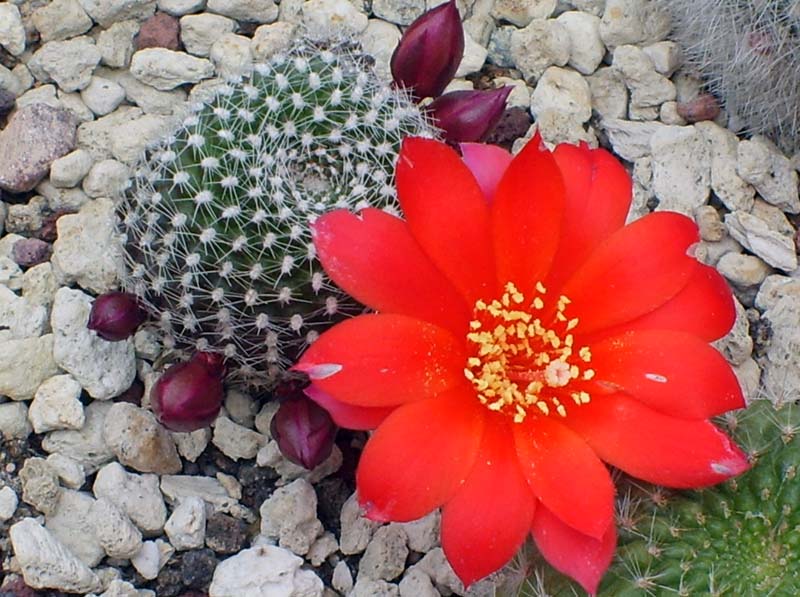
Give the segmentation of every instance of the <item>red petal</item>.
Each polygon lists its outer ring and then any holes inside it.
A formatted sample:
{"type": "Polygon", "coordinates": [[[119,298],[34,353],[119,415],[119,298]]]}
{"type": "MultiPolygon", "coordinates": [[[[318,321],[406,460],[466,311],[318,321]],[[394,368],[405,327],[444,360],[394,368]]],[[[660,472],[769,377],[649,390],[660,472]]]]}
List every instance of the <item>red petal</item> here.
{"type": "Polygon", "coordinates": [[[448,560],[461,581],[467,586],[504,566],[519,549],[529,531],[533,516],[535,501],[519,466],[508,423],[487,419],[480,449],[473,468],[464,484],[443,508],[441,535],[443,548],[448,560]]]}
{"type": "Polygon", "coordinates": [[[687,254],[688,247],[698,240],[697,226],[692,220],[680,214],[669,212],[657,212],[644,217],[616,232],[603,243],[565,284],[563,292],[572,302],[568,309],[568,317],[579,317],[580,323],[576,331],[585,334],[604,329],[633,319],[656,309],[678,293],[687,283],[697,264],[696,260],[687,254]]]}
{"type": "Polygon", "coordinates": [[[534,494],[563,521],[582,533],[599,539],[613,522],[614,487],[607,469],[583,439],[559,422],[549,418],[530,415],[523,423],[513,425],[514,439],[522,470],[534,494]]]}
{"type": "Polygon", "coordinates": [[[611,563],[616,545],[616,528],[612,523],[599,540],[580,533],[562,521],[540,503],[536,509],[532,530],[533,537],[541,554],[554,568],[575,580],[591,595],[595,595],[600,581],[611,563]]]}
{"type": "Polygon", "coordinates": [[[736,317],[735,307],[731,290],[724,278],[712,267],[698,263],[687,285],[674,297],[657,309],[625,324],[625,329],[669,329],[691,333],[706,341],[714,341],[726,335],[733,325],[736,317]]]}
{"type": "Polygon", "coordinates": [[[338,401],[312,384],[304,389],[304,393],[322,407],[327,410],[334,422],[341,427],[357,430],[371,430],[375,428],[393,411],[395,407],[365,407],[349,405],[338,401]]]}
{"type": "Polygon", "coordinates": [[[381,312],[405,314],[441,325],[460,334],[466,330],[470,314],[463,299],[453,286],[431,262],[414,239],[407,225],[401,219],[369,207],[356,216],[345,210],[336,210],[320,217],[312,227],[316,252],[325,270],[335,283],[359,301],[381,312]]]}
{"type": "Polygon", "coordinates": [[[711,485],[739,474],[749,468],[747,457],[725,434],[708,421],[680,419],[656,412],[634,399],[621,394],[598,397],[587,405],[572,409],[566,422],[583,437],[602,459],[635,477],[654,483],[677,488],[691,488],[711,485]]]}
{"type": "Polygon", "coordinates": [[[496,188],[512,159],[512,155],[506,150],[498,146],[481,143],[460,143],[459,147],[462,153],[462,159],[475,177],[487,201],[491,201],[495,194],[496,188]]]}
{"type": "Polygon", "coordinates": [[[489,229],[489,207],[474,177],[456,152],[445,144],[434,140],[418,138],[407,138],[403,142],[396,166],[396,184],[400,203],[414,237],[433,262],[459,290],[470,306],[479,299],[496,296],[494,266],[489,229]]]}
{"type": "Polygon", "coordinates": [[[705,419],[745,406],[742,391],[733,370],[719,352],[695,336],[687,333],[657,330],[642,330],[610,337],[592,346],[591,366],[595,370],[597,382],[608,384],[615,390],[625,392],[652,408],[670,416],[693,419],[705,419]]]}
{"type": "Polygon", "coordinates": [[[364,315],[339,323],[325,332],[308,349],[294,368],[307,373],[317,387],[339,401],[357,406],[384,407],[432,397],[464,380],[463,369],[466,358],[462,344],[443,328],[402,315],[373,314],[364,315]]]}
{"type": "Polygon", "coordinates": [[[546,286],[558,289],[599,244],[624,225],[632,197],[631,179],[620,162],[604,149],[591,149],[584,143],[580,145],[560,144],[555,148],[553,155],[562,174],[566,191],[566,205],[560,245],[554,263],[558,265],[550,272],[546,286]]]}
{"type": "Polygon", "coordinates": [[[360,460],[357,472],[357,488],[359,499],[369,518],[381,521],[409,521],[422,517],[448,500],[464,482],[473,466],[481,440],[485,409],[480,406],[472,389],[465,384],[435,398],[402,406],[393,412],[377,429],[368,442],[360,460]]]}
{"type": "Polygon", "coordinates": [[[542,147],[538,134],[515,156],[498,186],[492,206],[492,232],[497,263],[498,282],[503,285],[511,281],[524,293],[531,297],[535,283],[542,281],[549,270],[558,245],[564,208],[564,184],[558,167],[551,153],[542,147]]]}

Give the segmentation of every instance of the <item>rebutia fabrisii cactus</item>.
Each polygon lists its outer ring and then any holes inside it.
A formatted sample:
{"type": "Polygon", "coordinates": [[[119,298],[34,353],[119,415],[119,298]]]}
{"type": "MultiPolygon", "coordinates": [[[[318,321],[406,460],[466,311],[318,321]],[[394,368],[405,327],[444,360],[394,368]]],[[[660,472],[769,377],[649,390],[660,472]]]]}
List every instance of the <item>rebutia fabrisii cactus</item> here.
{"type": "Polygon", "coordinates": [[[130,276],[125,285],[138,295],[164,330],[166,346],[223,352],[230,378],[257,385],[270,383],[324,327],[363,308],[332,285],[316,261],[309,226],[319,214],[340,207],[356,210],[369,206],[397,211],[392,169],[402,138],[409,135],[432,136],[435,131],[405,91],[395,89],[374,74],[370,60],[350,44],[303,42],[257,67],[251,77],[223,85],[212,100],[196,107],[179,129],[150,151],[136,173],[133,188],[121,206],[123,226],[127,234],[130,276]]]}
{"type": "MultiPolygon", "coordinates": [[[[767,400],[757,400],[747,409],[726,415],[723,425],[754,460],[753,469],[725,483],[702,490],[675,492],[647,484],[621,483],[617,507],[619,545],[613,562],[600,585],[598,597],[671,596],[762,596],[789,597],[797,594],[800,586],[800,412],[800,404],[786,403],[776,406],[767,400]]],[[[508,575],[511,585],[516,572],[527,577],[518,593],[519,597],[572,597],[586,594],[580,587],[553,570],[526,549],[517,558],[508,575]]]]}
{"type": "Polygon", "coordinates": [[[772,138],[785,150],[790,152],[800,149],[800,17],[800,0],[657,0],[671,13],[673,20],[673,37],[683,45],[689,63],[705,78],[710,90],[720,98],[732,118],[731,124],[746,133],[764,134],[772,138]]]}

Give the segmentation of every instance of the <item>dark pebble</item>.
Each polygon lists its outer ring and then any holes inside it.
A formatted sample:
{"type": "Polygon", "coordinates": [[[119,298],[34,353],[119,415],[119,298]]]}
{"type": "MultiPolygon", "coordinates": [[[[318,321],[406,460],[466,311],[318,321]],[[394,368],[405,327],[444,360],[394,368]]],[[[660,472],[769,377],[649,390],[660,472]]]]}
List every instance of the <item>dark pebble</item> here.
{"type": "Polygon", "coordinates": [[[52,253],[52,246],[48,243],[37,238],[26,238],[18,240],[13,246],[12,251],[12,257],[15,262],[22,267],[31,267],[48,261],[52,253]]]}
{"type": "Polygon", "coordinates": [[[239,552],[244,546],[247,540],[247,529],[246,524],[242,521],[226,514],[222,513],[215,513],[207,518],[205,539],[206,545],[216,553],[225,554],[231,554],[239,552]]]}
{"type": "Polygon", "coordinates": [[[180,27],[178,19],[166,13],[158,12],[143,22],[135,41],[136,49],[139,50],[146,48],[165,48],[171,50],[180,50],[180,44],[179,37],[180,27]]]}
{"type": "Polygon", "coordinates": [[[273,469],[265,467],[258,467],[254,465],[242,465],[239,470],[238,479],[242,486],[242,496],[241,503],[251,508],[256,509],[260,507],[264,500],[270,496],[274,490],[274,482],[278,479],[278,475],[273,469]]]}
{"type": "Polygon", "coordinates": [[[205,590],[211,582],[214,571],[217,565],[217,560],[213,551],[209,549],[201,549],[184,552],[180,568],[183,583],[186,588],[205,590]]]}
{"type": "Polygon", "coordinates": [[[714,120],[719,114],[721,109],[718,101],[712,94],[704,93],[694,99],[686,102],[679,102],[676,107],[677,114],[689,123],[710,120],[714,120]]]}
{"type": "Polygon", "coordinates": [[[186,590],[183,582],[181,569],[171,564],[162,569],[159,573],[155,583],[155,588],[156,594],[160,597],[176,597],[186,590]]]}
{"type": "Polygon", "coordinates": [[[54,242],[57,237],[57,228],[56,224],[58,219],[67,212],[59,211],[43,215],[42,220],[42,225],[40,229],[34,233],[35,237],[47,242],[54,242]]]}
{"type": "Polygon", "coordinates": [[[532,121],[528,111],[520,107],[507,108],[498,123],[485,140],[486,143],[495,144],[510,150],[515,140],[524,136],[530,127],[532,121]]]}
{"type": "Polygon", "coordinates": [[[2,587],[0,587],[0,597],[37,597],[37,592],[33,589],[27,586],[21,578],[3,583],[2,587]]]}
{"type": "Polygon", "coordinates": [[[318,497],[318,516],[324,527],[338,536],[340,533],[340,516],[342,507],[353,491],[349,485],[344,479],[336,477],[330,477],[320,481],[314,486],[318,497]]]}
{"type": "Polygon", "coordinates": [[[144,391],[144,386],[142,382],[135,378],[130,387],[126,391],[114,398],[114,402],[125,402],[140,406],[144,391]]]}

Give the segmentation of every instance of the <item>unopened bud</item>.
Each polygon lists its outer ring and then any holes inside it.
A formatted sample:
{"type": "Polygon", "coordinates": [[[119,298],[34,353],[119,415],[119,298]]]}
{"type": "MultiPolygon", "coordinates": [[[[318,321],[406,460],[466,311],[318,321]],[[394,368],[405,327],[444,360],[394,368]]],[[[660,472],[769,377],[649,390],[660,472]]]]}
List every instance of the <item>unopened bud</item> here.
{"type": "Polygon", "coordinates": [[[313,469],[330,456],[334,443],[336,432],[336,426],[327,411],[301,393],[296,396],[282,401],[271,423],[271,434],[283,455],[289,460],[309,470],[313,469]]]}
{"type": "Polygon", "coordinates": [[[91,330],[95,331],[100,337],[108,341],[121,341],[131,336],[146,318],[146,314],[139,304],[137,297],[129,293],[121,292],[109,292],[96,297],[91,309],[87,326],[91,330]]]}
{"type": "Polygon", "coordinates": [[[453,143],[473,142],[481,140],[491,131],[500,119],[505,109],[505,102],[512,89],[510,86],[487,91],[472,90],[456,91],[448,93],[439,97],[427,106],[436,126],[442,130],[446,141],[453,143]]]}

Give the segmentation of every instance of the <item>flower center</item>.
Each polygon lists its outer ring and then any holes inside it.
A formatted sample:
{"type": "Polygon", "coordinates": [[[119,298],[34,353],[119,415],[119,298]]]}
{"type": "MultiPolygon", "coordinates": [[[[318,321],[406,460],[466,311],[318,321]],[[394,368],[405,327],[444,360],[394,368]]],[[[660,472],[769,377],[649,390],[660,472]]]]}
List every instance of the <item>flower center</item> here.
{"type": "Polygon", "coordinates": [[[476,389],[479,400],[490,410],[507,414],[517,423],[523,422],[531,406],[546,416],[552,411],[564,418],[567,413],[565,403],[584,404],[590,402],[590,394],[581,388],[581,382],[591,380],[595,372],[586,366],[591,360],[591,353],[588,347],[575,347],[572,331],[579,323],[578,318],[568,319],[566,312],[570,300],[563,295],[559,297],[554,309],[545,302],[546,289],[539,281],[536,285],[536,296],[530,301],[511,283],[505,284],[503,296],[488,303],[479,299],[475,304],[467,338],[471,348],[464,374],[476,389]]]}

